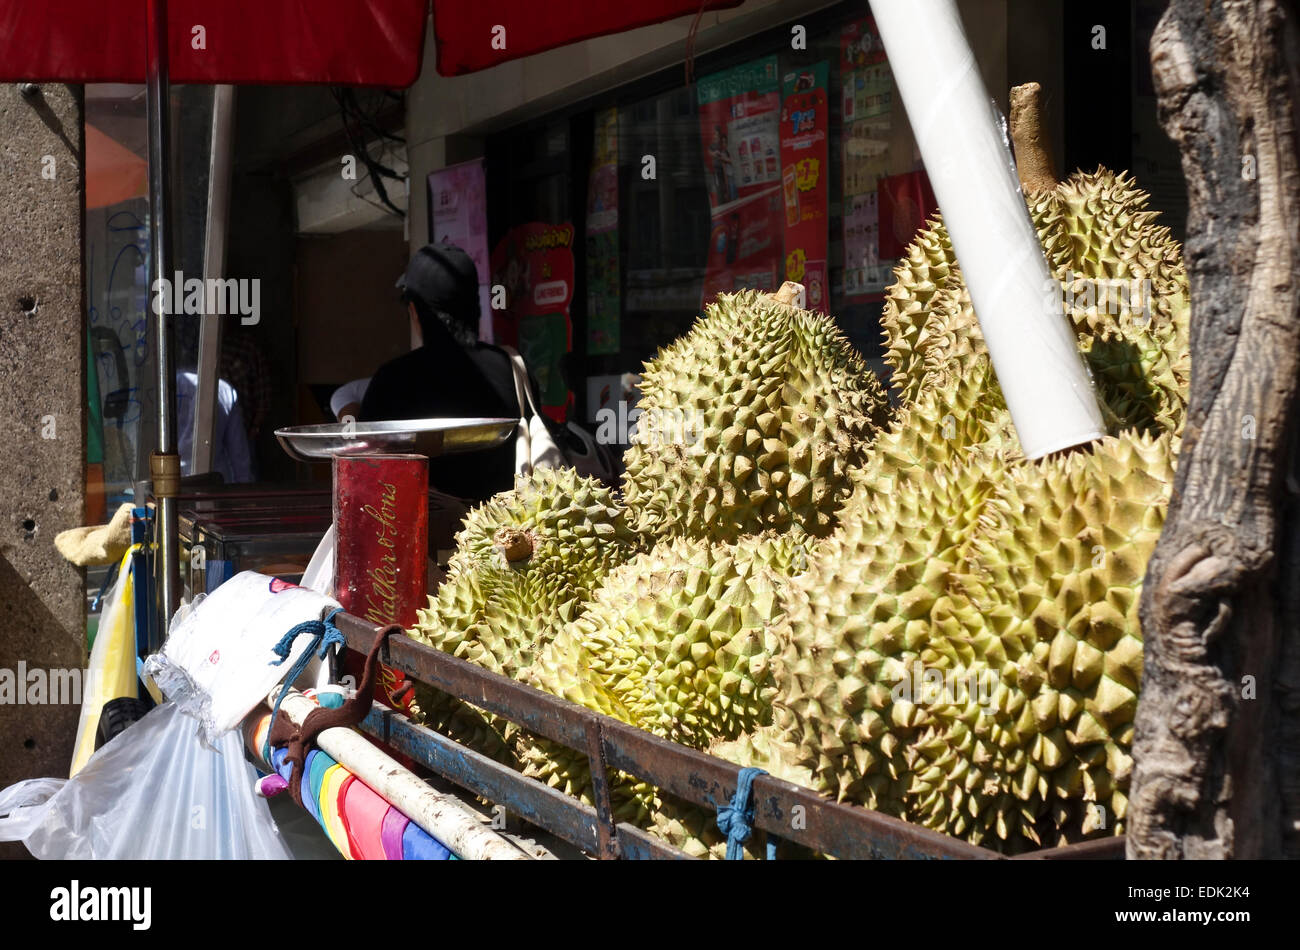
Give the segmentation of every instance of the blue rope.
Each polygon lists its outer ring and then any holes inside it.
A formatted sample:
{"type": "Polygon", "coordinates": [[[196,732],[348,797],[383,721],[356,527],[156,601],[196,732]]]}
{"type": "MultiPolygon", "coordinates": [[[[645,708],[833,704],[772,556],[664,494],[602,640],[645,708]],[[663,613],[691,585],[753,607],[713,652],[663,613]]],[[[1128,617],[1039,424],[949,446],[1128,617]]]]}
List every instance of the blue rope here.
{"type": "MultiPolygon", "coordinates": [[[[335,608],[322,620],[311,620],[300,623],[288,631],[272,649],[279,658],[268,665],[282,665],[291,654],[294,641],[301,633],[310,633],[313,637],[311,645],[299,658],[283,681],[284,687],[277,696],[267,734],[269,743],[270,732],[274,725],[282,702],[290,687],[305,669],[313,652],[317,652],[318,658],[325,661],[331,646],[344,647],[346,640],[334,623],[334,618],[343,608],[335,608]]],[[[269,753],[266,757],[270,762],[269,753]]]]}
{"type": "MultiPolygon", "coordinates": [[[[744,856],[744,845],[751,836],[754,817],[754,807],[752,801],[752,783],[757,776],[768,774],[762,768],[742,768],[737,777],[737,788],[729,804],[719,806],[712,798],[707,799],[717,808],[717,826],[728,839],[726,853],[726,860],[742,860],[744,856]]],[[[769,837],[765,853],[768,860],[774,860],[776,856],[776,842],[769,837]]]]}

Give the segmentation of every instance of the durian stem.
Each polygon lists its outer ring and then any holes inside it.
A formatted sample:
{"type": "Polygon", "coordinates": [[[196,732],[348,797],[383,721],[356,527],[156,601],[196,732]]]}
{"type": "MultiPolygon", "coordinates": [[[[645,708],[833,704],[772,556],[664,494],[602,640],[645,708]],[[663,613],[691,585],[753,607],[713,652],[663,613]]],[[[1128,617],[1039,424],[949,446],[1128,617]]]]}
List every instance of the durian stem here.
{"type": "Polygon", "coordinates": [[[1055,189],[1059,182],[1054,162],[1046,141],[1042,118],[1043,102],[1041,86],[1036,81],[1012,87],[1010,94],[1010,128],[1019,179],[1026,194],[1055,189]]]}
{"type": "Polygon", "coordinates": [[[805,286],[793,281],[785,281],[779,289],[766,295],[778,303],[789,306],[801,307],[805,294],[805,286]]]}

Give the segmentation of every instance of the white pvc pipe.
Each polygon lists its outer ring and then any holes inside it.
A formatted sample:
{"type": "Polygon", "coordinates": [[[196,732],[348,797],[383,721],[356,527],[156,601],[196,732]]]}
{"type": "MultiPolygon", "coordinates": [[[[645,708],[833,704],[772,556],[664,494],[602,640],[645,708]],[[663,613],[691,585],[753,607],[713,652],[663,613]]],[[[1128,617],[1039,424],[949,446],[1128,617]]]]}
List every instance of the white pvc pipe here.
{"type": "Polygon", "coordinates": [[[872,0],[871,7],[970,295],[1024,453],[1031,459],[1100,438],[1105,430],[1092,383],[1063,310],[1060,284],[1052,277],[1022,195],[1001,122],[985,88],[953,0],[872,0]]]}
{"type": "MultiPolygon", "coordinates": [[[[529,855],[489,828],[452,796],[438,793],[351,728],[334,727],[321,731],[315,741],[317,746],[351,772],[374,791],[461,858],[473,860],[530,860],[529,855]]],[[[318,706],[300,693],[290,692],[283,701],[279,712],[298,726],[318,706]]],[[[273,706],[279,687],[268,697],[268,704],[273,706]]],[[[261,750],[254,750],[260,758],[261,750]]]]}

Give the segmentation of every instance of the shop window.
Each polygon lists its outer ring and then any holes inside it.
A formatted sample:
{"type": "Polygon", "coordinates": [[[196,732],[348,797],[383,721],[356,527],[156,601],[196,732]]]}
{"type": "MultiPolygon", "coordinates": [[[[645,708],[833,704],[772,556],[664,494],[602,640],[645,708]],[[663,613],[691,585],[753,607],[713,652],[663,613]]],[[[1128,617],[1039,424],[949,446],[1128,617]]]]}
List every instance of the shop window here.
{"type": "Polygon", "coordinates": [[[746,288],[770,290],[789,277],[808,286],[811,306],[834,314],[862,354],[882,369],[878,310],[893,262],[881,249],[897,252],[895,231],[908,237],[934,208],[919,157],[873,25],[859,6],[846,6],[816,19],[808,31],[806,49],[791,50],[788,29],[774,30],[696,64],[694,85],[684,87],[679,73],[665,78],[675,86],[655,93],[628,96],[618,104],[620,259],[622,274],[619,370],[634,371],[659,348],[687,329],[705,303],[722,291],[746,288]],[[879,234],[882,219],[891,233],[879,234]]]}

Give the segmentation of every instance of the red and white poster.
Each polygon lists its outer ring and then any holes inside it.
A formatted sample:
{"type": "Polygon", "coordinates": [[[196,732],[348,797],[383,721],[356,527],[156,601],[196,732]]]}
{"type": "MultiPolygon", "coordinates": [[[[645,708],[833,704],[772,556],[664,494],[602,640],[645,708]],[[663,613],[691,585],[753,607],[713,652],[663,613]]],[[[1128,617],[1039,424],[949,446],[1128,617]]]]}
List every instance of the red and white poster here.
{"type": "Polygon", "coordinates": [[[475,265],[479,282],[480,312],[479,338],[489,342],[493,340],[488,288],[490,275],[486,211],[486,185],[483,159],[475,159],[430,173],[427,178],[429,239],[431,243],[447,243],[455,245],[466,251],[475,265]]]}
{"type": "Polygon", "coordinates": [[[504,287],[505,300],[492,302],[504,305],[492,310],[495,339],[519,350],[540,387],[544,413],[563,423],[572,397],[560,369],[562,359],[572,348],[572,330],[569,313],[574,291],[573,227],[571,223],[552,224],[534,222],[512,228],[491,253],[492,284],[504,287]]]}
{"type": "Polygon", "coordinates": [[[782,237],[783,227],[781,190],[774,186],[765,191],[730,203],[715,210],[713,218],[703,295],[704,302],[709,302],[719,293],[742,289],[773,290],[779,286],[779,276],[782,266],[782,237]]]}
{"type": "Polygon", "coordinates": [[[778,286],[782,267],[782,217],[780,195],[780,92],[777,59],[772,56],[701,78],[697,86],[705,170],[712,212],[708,259],[702,297],[705,304],[719,293],[742,289],[770,290],[778,286]]]}
{"type": "Polygon", "coordinates": [[[697,91],[706,176],[711,205],[715,209],[778,184],[780,177],[778,114],[780,107],[780,91],[776,56],[763,59],[704,77],[698,81],[697,91]]]}
{"type": "Polygon", "coordinates": [[[787,73],[783,81],[783,98],[780,116],[780,140],[782,171],[781,191],[785,215],[785,279],[805,284],[808,309],[829,312],[828,239],[829,112],[827,99],[828,63],[822,62],[812,67],[787,73]]]}

